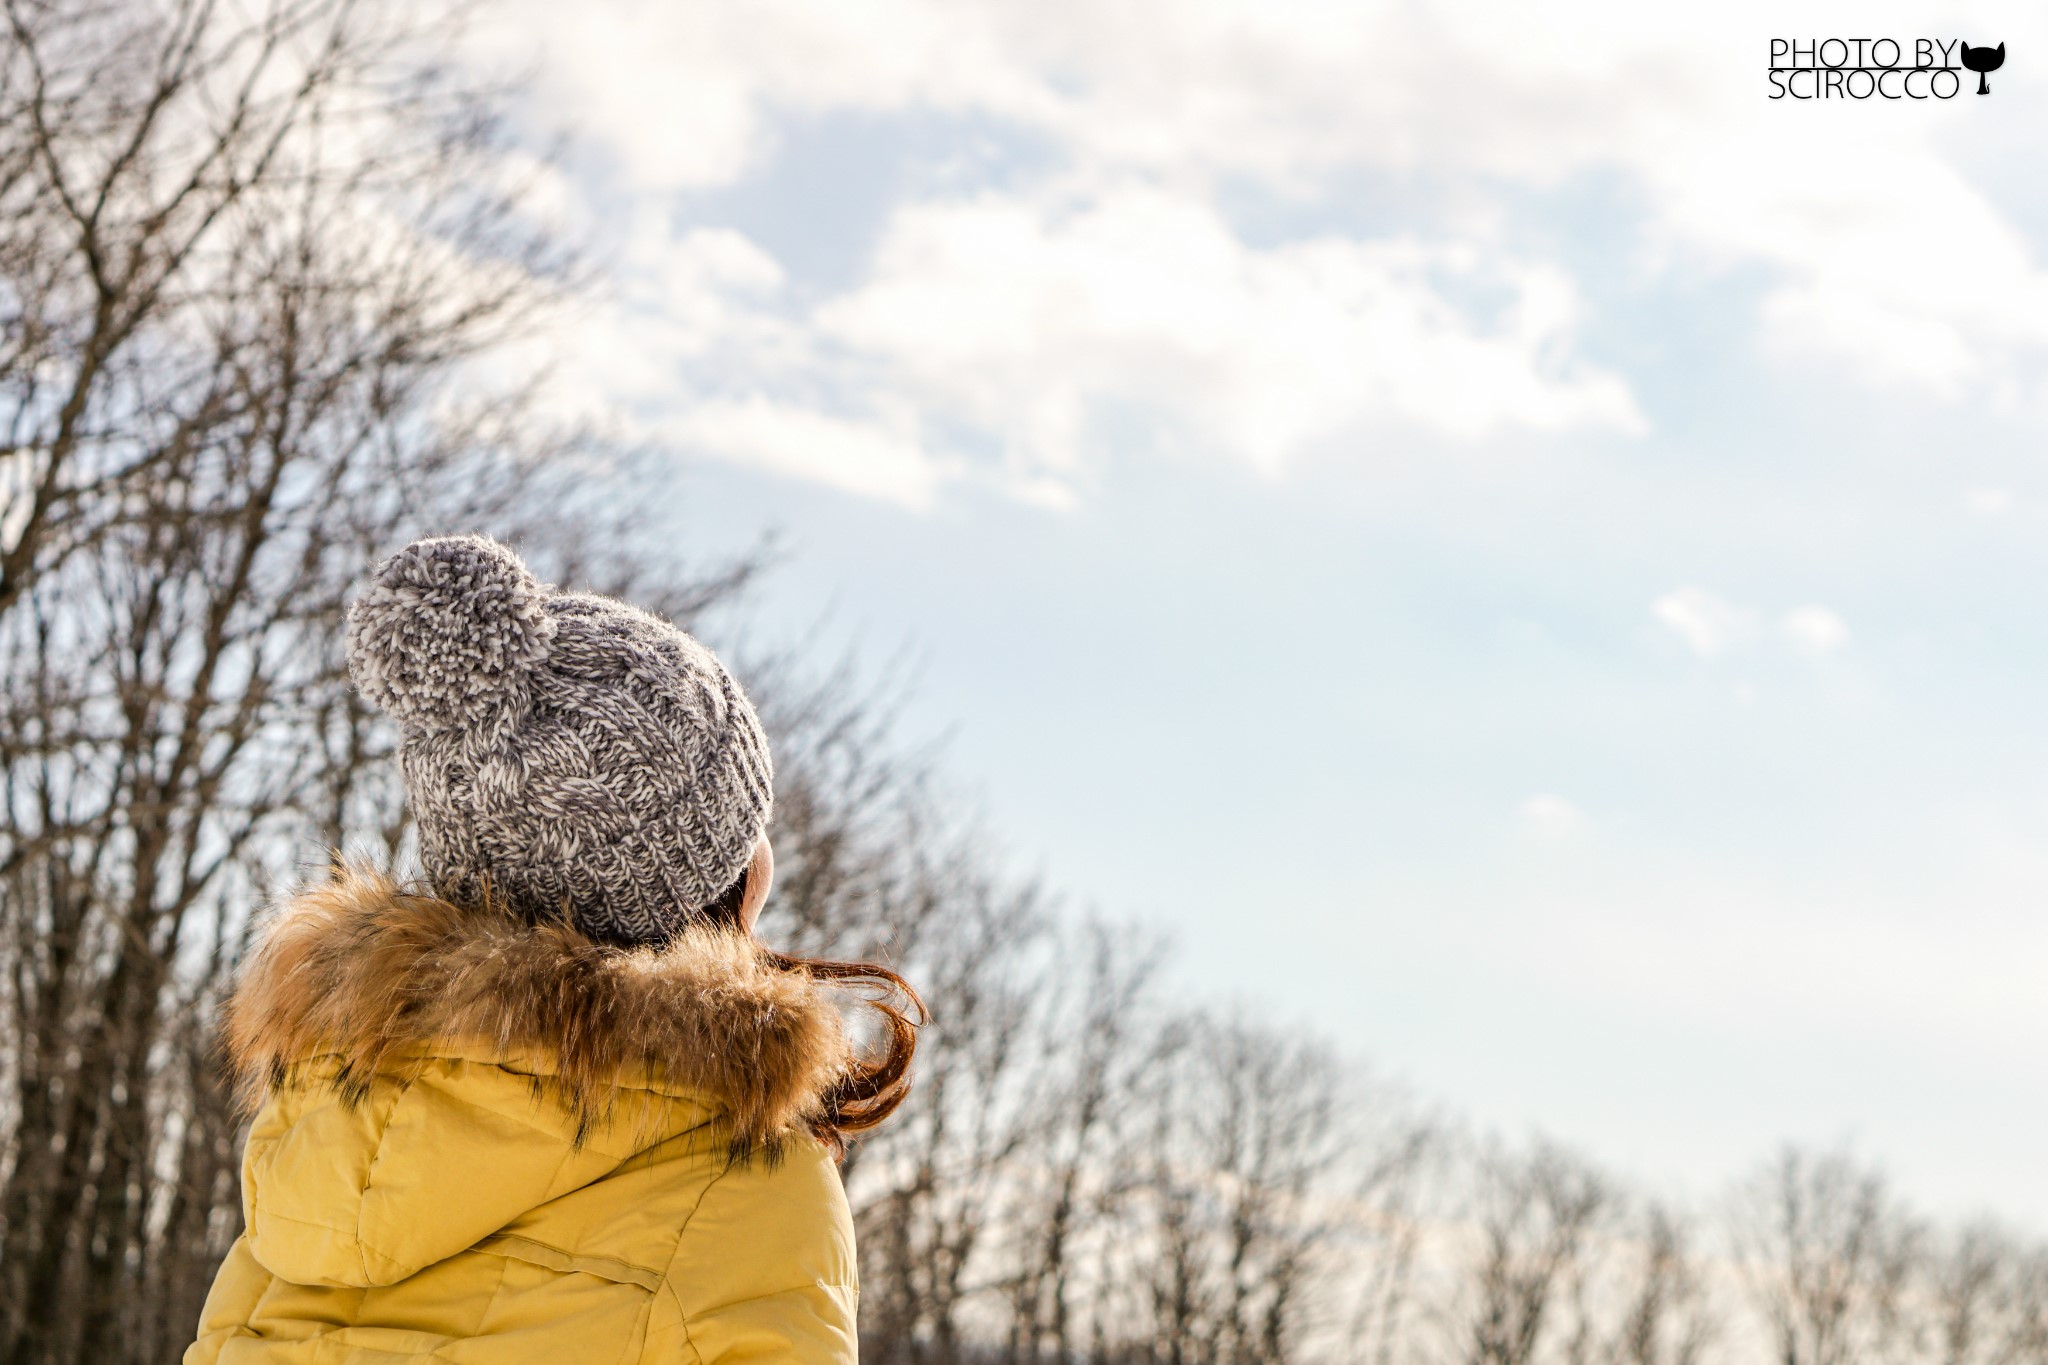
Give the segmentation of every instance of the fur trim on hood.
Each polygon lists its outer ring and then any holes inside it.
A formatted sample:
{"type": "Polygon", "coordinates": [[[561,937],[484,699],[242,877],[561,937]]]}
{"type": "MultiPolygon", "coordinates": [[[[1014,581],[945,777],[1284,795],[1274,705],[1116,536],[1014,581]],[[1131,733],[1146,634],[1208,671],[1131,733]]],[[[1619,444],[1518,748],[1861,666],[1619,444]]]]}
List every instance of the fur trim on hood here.
{"type": "Polygon", "coordinates": [[[729,1112],[738,1145],[769,1144],[814,1118],[851,1059],[851,1046],[837,1008],[813,979],[774,966],[751,939],[725,930],[693,926],[666,946],[625,949],[599,944],[566,924],[531,925],[501,907],[467,909],[433,896],[410,893],[380,874],[349,870],[329,884],[301,892],[282,905],[238,979],[226,1016],[226,1044],[246,1103],[252,1109],[308,1057],[340,1056],[334,1083],[345,1096],[360,1097],[372,1076],[422,1064],[438,1045],[482,1044],[496,1055],[546,1059],[542,1089],[553,1089],[584,1131],[607,1117],[620,1090],[633,1084],[696,1090],[729,1112]]]}

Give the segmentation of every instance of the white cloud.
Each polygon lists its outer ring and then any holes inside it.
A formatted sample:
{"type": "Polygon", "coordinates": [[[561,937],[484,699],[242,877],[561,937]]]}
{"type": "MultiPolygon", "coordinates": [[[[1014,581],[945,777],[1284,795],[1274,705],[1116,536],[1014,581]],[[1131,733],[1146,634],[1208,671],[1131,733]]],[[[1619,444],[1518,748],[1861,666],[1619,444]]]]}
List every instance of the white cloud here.
{"type": "MultiPolygon", "coordinates": [[[[1956,166],[1943,141],[1978,111],[1966,101],[1838,108],[1769,101],[1762,62],[1783,11],[1760,3],[1721,6],[1709,27],[1687,12],[1585,0],[1564,10],[1485,2],[1450,10],[1299,0],[1198,7],[1152,0],[1048,14],[1023,0],[960,7],[931,0],[767,0],[746,7],[597,0],[584,5],[507,7],[489,45],[499,54],[532,44],[544,103],[575,123],[617,173],[607,194],[649,196],[735,183],[772,156],[784,121],[836,115],[971,119],[1030,138],[1048,170],[969,196],[897,202],[876,274],[807,318],[778,314],[759,301],[727,314],[749,333],[789,326],[770,369],[737,377],[745,396],[836,422],[874,422],[861,394],[925,407],[1002,448],[1000,479],[1013,487],[1073,486],[1092,404],[1172,410],[1189,433],[1269,470],[1307,444],[1357,422],[1404,421],[1465,438],[1518,430],[1642,431],[1625,376],[1577,353],[1581,289],[1556,263],[1509,248],[1527,194],[1610,174],[1631,190],[1643,216],[1623,264],[1700,281],[1744,270],[1762,292],[1754,333],[1769,356],[1824,361],[1863,381],[1952,401],[2028,394],[2048,366],[2048,280],[2025,238],[1956,166]],[[1243,182],[1307,201],[1357,169],[1434,189],[1394,229],[1270,246],[1242,241],[1217,210],[1222,186],[1243,182]],[[1452,301],[1473,281],[1508,294],[1507,315],[1487,321],[1452,301]]],[[[1859,29],[1917,36],[1925,11],[1897,4],[1858,12],[1859,29]]],[[[2048,47],[2048,20],[2015,11],[1999,32],[2048,47]]]]}
{"type": "Polygon", "coordinates": [[[483,64],[510,73],[532,72],[539,98],[552,109],[572,112],[576,130],[612,158],[631,185],[640,190],[669,190],[731,183],[771,147],[763,101],[773,93],[764,50],[749,51],[749,39],[766,40],[767,28],[753,30],[716,6],[685,4],[655,6],[615,0],[565,8],[557,5],[501,5],[498,23],[476,25],[475,56],[483,64]]]}
{"type": "Polygon", "coordinates": [[[1997,488],[1977,488],[1969,490],[1964,496],[1963,505],[1967,510],[1981,516],[1992,517],[2001,516],[2011,511],[2016,505],[2017,500],[2009,490],[1997,488]]]}
{"type": "Polygon", "coordinates": [[[1651,609],[1656,620],[1679,637],[1693,652],[1703,657],[1714,657],[1722,654],[1747,637],[1753,626],[1752,614],[1701,588],[1687,586],[1676,589],[1658,599],[1651,609]]]}
{"type": "Polygon", "coordinates": [[[1110,403],[1140,408],[1183,441],[1213,446],[1271,472],[1318,439],[1386,420],[1472,439],[1506,428],[1642,432],[1645,423],[1618,377],[1568,358],[1577,305],[1570,281],[1554,270],[1408,240],[1369,242],[1330,237],[1258,251],[1244,245],[1213,210],[1184,198],[1127,186],[1077,205],[993,195],[905,209],[891,225],[869,282],[819,311],[821,331],[898,378],[907,397],[1007,441],[1012,464],[1065,471],[1082,466],[1091,412],[1110,403]],[[1498,321],[1482,324],[1448,302],[1436,283],[1446,276],[1505,289],[1510,300],[1498,321]]]}
{"type": "Polygon", "coordinates": [[[1389,424],[1474,441],[1504,430],[1642,432],[1647,426],[1619,378],[1572,356],[1578,307],[1572,283],[1556,270],[1463,246],[1328,238],[1257,250],[1244,244],[1212,209],[1156,190],[1128,187],[1071,200],[1051,191],[1029,199],[992,193],[898,210],[864,283],[812,304],[795,298],[778,263],[731,229],[699,229],[670,244],[650,211],[626,234],[616,299],[557,347],[569,385],[640,436],[912,506],[927,507],[943,484],[970,476],[1041,504],[1068,501],[1089,479],[1104,413],[1137,423],[1161,446],[1201,449],[1274,473],[1315,444],[1389,424]],[[1447,283],[1494,291],[1504,303],[1483,320],[1445,298],[1447,283]]]}
{"type": "Polygon", "coordinates": [[[756,464],[769,470],[915,508],[928,507],[945,472],[943,462],[927,454],[920,441],[914,414],[900,409],[884,420],[851,419],[812,412],[755,397],[740,401],[708,401],[695,406],[663,429],[678,442],[756,464]]]}
{"type": "MultiPolygon", "coordinates": [[[[1757,614],[1698,587],[1685,585],[1658,598],[1651,607],[1654,618],[1703,659],[1721,656],[1751,641],[1758,631],[1757,614]]],[[[1785,611],[1776,622],[1778,634],[1797,651],[1817,658],[1845,648],[1852,638],[1848,625],[1837,613],[1823,606],[1808,604],[1785,611]]],[[[1746,682],[1737,686],[1737,699],[1747,704],[1757,699],[1754,687],[1746,682]]]]}
{"type": "Polygon", "coordinates": [[[1579,806],[1565,797],[1552,793],[1539,793],[1524,800],[1517,808],[1515,818],[1518,828],[1539,838],[1552,839],[1568,837],[1588,828],[1589,819],[1579,806]]]}
{"type": "Polygon", "coordinates": [[[1824,607],[1809,604],[1789,611],[1780,620],[1780,631],[1799,651],[1815,656],[1830,654],[1846,646],[1851,638],[1849,628],[1840,616],[1824,607]]]}

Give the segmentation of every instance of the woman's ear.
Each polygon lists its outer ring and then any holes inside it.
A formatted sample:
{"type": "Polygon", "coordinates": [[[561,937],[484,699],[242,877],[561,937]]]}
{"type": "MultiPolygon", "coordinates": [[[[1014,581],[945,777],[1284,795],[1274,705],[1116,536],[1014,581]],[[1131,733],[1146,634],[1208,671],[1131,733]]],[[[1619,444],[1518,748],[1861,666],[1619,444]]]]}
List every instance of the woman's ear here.
{"type": "Polygon", "coordinates": [[[740,925],[745,933],[752,934],[759,914],[772,886],[774,867],[772,848],[765,833],[757,843],[746,872],[746,886],[739,914],[740,925]]]}

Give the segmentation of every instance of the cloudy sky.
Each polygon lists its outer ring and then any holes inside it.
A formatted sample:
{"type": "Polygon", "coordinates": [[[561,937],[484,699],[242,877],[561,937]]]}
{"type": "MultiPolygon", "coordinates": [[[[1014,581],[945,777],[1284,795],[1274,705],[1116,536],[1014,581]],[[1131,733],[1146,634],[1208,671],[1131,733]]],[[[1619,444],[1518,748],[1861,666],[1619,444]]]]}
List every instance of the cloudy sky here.
{"type": "Polygon", "coordinates": [[[2048,1228],[2048,1167],[2039,1160],[2048,1052],[2048,269],[2048,14],[2037,6],[1034,3],[583,3],[502,7],[480,50],[536,69],[531,126],[575,133],[553,206],[598,243],[609,292],[550,344],[561,398],[676,453],[676,539],[713,553],[779,529],[794,555],[761,598],[770,628],[922,659],[915,725],[950,735],[947,771],[1019,861],[1082,901],[1174,929],[1183,985],[1319,1029],[1501,1132],[1546,1128],[1645,1181],[1702,1195],[1785,1139],[1853,1142],[1943,1211],[1991,1208],[2048,1228]],[[2008,44],[1989,98],[1799,103],[1769,100],[1769,40],[1860,36],[2008,44]]]}

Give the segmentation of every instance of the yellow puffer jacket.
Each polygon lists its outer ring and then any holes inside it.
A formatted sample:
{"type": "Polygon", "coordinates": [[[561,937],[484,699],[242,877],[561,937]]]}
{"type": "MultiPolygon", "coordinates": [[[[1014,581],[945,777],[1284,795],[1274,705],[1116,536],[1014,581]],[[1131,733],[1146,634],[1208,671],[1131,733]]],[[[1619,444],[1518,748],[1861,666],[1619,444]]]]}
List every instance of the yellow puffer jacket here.
{"type": "Polygon", "coordinates": [[[775,969],[745,937],[705,930],[660,951],[606,949],[563,927],[535,928],[355,876],[290,901],[239,981],[228,1015],[231,1057],[259,1103],[242,1168],[246,1228],[219,1273],[185,1365],[391,1365],[406,1361],[578,1363],[854,1362],[857,1277],[850,1217],[833,1158],[805,1125],[850,1057],[838,1011],[809,978],[775,969]]]}

